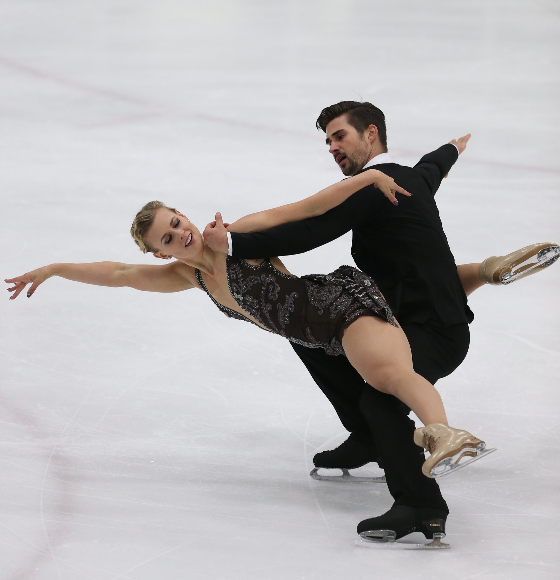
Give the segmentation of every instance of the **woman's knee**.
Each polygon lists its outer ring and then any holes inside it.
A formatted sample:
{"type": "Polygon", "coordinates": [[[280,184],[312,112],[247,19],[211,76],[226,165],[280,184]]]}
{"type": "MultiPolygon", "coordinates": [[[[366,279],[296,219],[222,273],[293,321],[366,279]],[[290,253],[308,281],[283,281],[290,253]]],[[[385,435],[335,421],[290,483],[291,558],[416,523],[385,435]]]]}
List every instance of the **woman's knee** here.
{"type": "Polygon", "coordinates": [[[379,368],[374,371],[368,382],[377,390],[383,393],[396,396],[396,395],[403,380],[403,371],[392,366],[385,368],[379,368]]]}

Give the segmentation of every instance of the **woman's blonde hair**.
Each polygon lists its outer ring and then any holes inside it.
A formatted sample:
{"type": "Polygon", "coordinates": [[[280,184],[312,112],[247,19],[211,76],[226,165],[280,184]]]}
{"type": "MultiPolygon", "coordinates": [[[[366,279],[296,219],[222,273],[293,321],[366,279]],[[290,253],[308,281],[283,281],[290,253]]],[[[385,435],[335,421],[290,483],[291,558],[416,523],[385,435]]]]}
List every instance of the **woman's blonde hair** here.
{"type": "Polygon", "coordinates": [[[175,213],[175,208],[170,208],[160,201],[151,201],[142,207],[142,209],[136,214],[131,227],[130,232],[135,242],[143,253],[155,253],[159,251],[158,249],[151,246],[145,239],[147,233],[152,225],[157,211],[161,208],[165,208],[175,213]]]}

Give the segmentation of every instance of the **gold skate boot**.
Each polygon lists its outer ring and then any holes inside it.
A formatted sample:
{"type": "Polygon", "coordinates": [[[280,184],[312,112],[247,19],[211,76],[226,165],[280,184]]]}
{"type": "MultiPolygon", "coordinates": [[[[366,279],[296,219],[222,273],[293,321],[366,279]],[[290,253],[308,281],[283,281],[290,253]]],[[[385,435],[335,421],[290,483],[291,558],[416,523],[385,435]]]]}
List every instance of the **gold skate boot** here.
{"type": "Polygon", "coordinates": [[[551,265],[560,257],[560,248],[557,244],[549,243],[539,243],[525,247],[506,256],[497,257],[493,256],[488,258],[483,261],[479,268],[479,278],[486,283],[497,285],[504,284],[509,284],[519,279],[538,272],[551,265]]]}
{"type": "Polygon", "coordinates": [[[494,449],[486,449],[486,444],[466,431],[453,428],[441,423],[433,423],[421,428],[416,429],[414,433],[414,440],[415,444],[426,449],[432,455],[423,463],[422,471],[424,475],[431,478],[444,476],[477,460],[496,450],[494,449]]]}

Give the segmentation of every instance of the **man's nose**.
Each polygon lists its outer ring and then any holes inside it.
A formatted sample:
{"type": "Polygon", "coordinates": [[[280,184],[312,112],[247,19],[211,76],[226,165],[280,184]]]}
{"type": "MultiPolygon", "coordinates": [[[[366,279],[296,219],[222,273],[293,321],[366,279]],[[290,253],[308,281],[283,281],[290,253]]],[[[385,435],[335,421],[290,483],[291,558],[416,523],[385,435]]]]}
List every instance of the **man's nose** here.
{"type": "Polygon", "coordinates": [[[331,142],[329,150],[329,154],[330,152],[332,154],[340,149],[339,144],[334,142],[331,142]]]}

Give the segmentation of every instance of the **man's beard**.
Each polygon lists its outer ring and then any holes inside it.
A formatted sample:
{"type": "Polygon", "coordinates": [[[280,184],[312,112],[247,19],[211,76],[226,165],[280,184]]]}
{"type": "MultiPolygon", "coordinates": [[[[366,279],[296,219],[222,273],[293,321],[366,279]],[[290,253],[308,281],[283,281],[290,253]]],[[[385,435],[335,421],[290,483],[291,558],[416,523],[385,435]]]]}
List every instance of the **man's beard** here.
{"type": "Polygon", "coordinates": [[[345,176],[353,176],[360,172],[366,164],[368,155],[368,144],[365,139],[361,139],[352,156],[346,155],[347,165],[345,169],[340,168],[345,176]]]}
{"type": "Polygon", "coordinates": [[[345,176],[352,176],[358,173],[362,170],[365,163],[361,163],[355,160],[356,159],[351,159],[347,156],[347,164],[346,168],[340,168],[345,176]]]}

